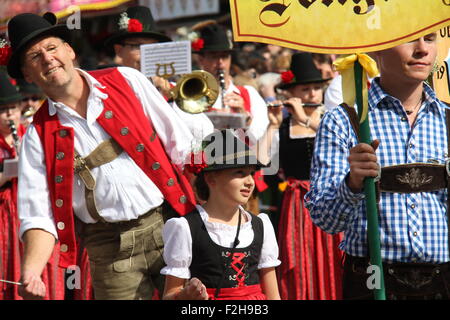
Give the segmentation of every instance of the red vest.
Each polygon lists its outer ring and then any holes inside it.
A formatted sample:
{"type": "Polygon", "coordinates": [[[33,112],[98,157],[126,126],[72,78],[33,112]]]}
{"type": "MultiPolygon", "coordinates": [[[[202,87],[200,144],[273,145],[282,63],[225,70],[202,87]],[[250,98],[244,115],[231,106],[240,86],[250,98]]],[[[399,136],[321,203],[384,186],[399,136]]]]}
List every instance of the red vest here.
{"type": "Polygon", "coordinates": [[[251,110],[251,102],[249,93],[247,89],[243,86],[237,86],[237,87],[240,92],[240,94],[244,101],[244,107],[245,111],[249,112],[250,114],[251,110]]]}
{"type": "MultiPolygon", "coordinates": [[[[156,132],[143,111],[142,107],[133,90],[118,70],[114,68],[89,72],[106,88],[101,90],[109,96],[104,101],[104,110],[96,120],[102,127],[124,150],[146,174],[161,191],[166,201],[182,216],[194,209],[195,199],[193,191],[188,181],[176,166],[172,164],[156,132]]],[[[48,103],[46,101],[34,116],[33,122],[43,146],[45,158],[48,185],[53,213],[61,246],[60,266],[65,267],[75,264],[77,251],[74,228],[74,220],[72,202],[74,167],[74,133],[73,128],[62,126],[57,115],[49,116],[48,103]]]]}

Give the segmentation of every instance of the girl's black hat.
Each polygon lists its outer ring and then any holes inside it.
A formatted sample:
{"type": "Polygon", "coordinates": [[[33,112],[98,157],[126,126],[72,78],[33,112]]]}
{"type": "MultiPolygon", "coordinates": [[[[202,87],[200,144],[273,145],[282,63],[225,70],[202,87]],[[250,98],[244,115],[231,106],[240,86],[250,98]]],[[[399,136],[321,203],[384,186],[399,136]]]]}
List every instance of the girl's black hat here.
{"type": "Polygon", "coordinates": [[[255,166],[260,169],[263,165],[258,160],[254,151],[243,141],[234,134],[233,130],[227,129],[218,130],[206,137],[203,141],[203,150],[205,157],[206,166],[202,171],[211,171],[250,166],[255,166]]]}
{"type": "Polygon", "coordinates": [[[288,81],[284,81],[277,85],[277,88],[284,90],[301,84],[318,83],[326,82],[331,79],[323,79],[322,77],[321,70],[317,69],[313,60],[312,53],[302,52],[300,53],[294,53],[291,58],[290,71],[293,77],[288,79],[288,81]]]}

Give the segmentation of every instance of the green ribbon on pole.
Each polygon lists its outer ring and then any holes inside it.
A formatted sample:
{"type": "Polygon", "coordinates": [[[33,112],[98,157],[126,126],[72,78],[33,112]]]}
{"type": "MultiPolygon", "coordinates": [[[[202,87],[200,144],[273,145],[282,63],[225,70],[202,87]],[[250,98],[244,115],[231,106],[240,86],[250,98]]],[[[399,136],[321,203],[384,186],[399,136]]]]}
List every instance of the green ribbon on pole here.
{"type": "MultiPolygon", "coordinates": [[[[374,296],[375,300],[386,300],[381,252],[380,238],[375,185],[374,178],[366,178],[364,181],[364,188],[366,203],[366,210],[368,237],[368,242],[370,257],[370,264],[378,267],[378,274],[380,275],[379,288],[374,288],[374,296]]],[[[358,108],[358,114],[361,115],[363,106],[363,81],[367,81],[363,77],[363,70],[361,64],[356,60],[354,66],[356,97],[356,101],[358,108]]],[[[369,120],[368,115],[360,125],[360,133],[361,143],[371,144],[372,142],[370,131],[369,120]]]]}

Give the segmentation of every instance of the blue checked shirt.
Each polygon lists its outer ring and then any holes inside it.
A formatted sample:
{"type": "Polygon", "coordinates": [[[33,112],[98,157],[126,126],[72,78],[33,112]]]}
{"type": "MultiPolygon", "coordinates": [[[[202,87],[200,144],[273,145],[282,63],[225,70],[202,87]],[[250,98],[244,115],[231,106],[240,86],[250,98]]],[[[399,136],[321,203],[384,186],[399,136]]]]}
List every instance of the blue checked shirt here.
{"type": "MultiPolygon", "coordinates": [[[[326,113],[322,121],[315,140],[315,147],[311,171],[311,188],[305,197],[307,207],[315,224],[328,233],[336,233],[344,231],[345,236],[340,248],[352,256],[367,256],[367,222],[365,214],[365,193],[353,193],[344,182],[350,170],[348,160],[349,150],[357,144],[357,138],[351,126],[346,113],[342,107],[337,107],[326,113]]],[[[445,113],[446,106],[438,100],[431,88],[424,84],[425,100],[420,109],[413,129],[409,125],[406,114],[399,100],[389,95],[382,90],[376,78],[369,91],[369,117],[372,139],[378,139],[380,144],[376,152],[381,167],[407,163],[434,162],[444,163],[447,156],[447,143],[445,113]]],[[[444,263],[449,260],[448,252],[446,207],[447,191],[443,189],[435,192],[404,194],[383,192],[380,196],[379,213],[381,252],[383,261],[444,263]]]]}

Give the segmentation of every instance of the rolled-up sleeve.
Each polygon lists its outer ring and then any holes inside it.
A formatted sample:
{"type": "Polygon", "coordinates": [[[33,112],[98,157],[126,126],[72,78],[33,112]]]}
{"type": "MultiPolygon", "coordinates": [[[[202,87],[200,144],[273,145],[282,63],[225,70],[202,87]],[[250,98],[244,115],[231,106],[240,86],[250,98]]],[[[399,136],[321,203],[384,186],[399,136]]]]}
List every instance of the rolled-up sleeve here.
{"type": "Polygon", "coordinates": [[[57,239],[58,238],[53,217],[46,175],[46,170],[42,145],[40,139],[34,126],[30,125],[23,139],[20,151],[18,182],[18,210],[20,221],[20,239],[27,230],[34,229],[41,229],[50,233],[57,239]]]}

